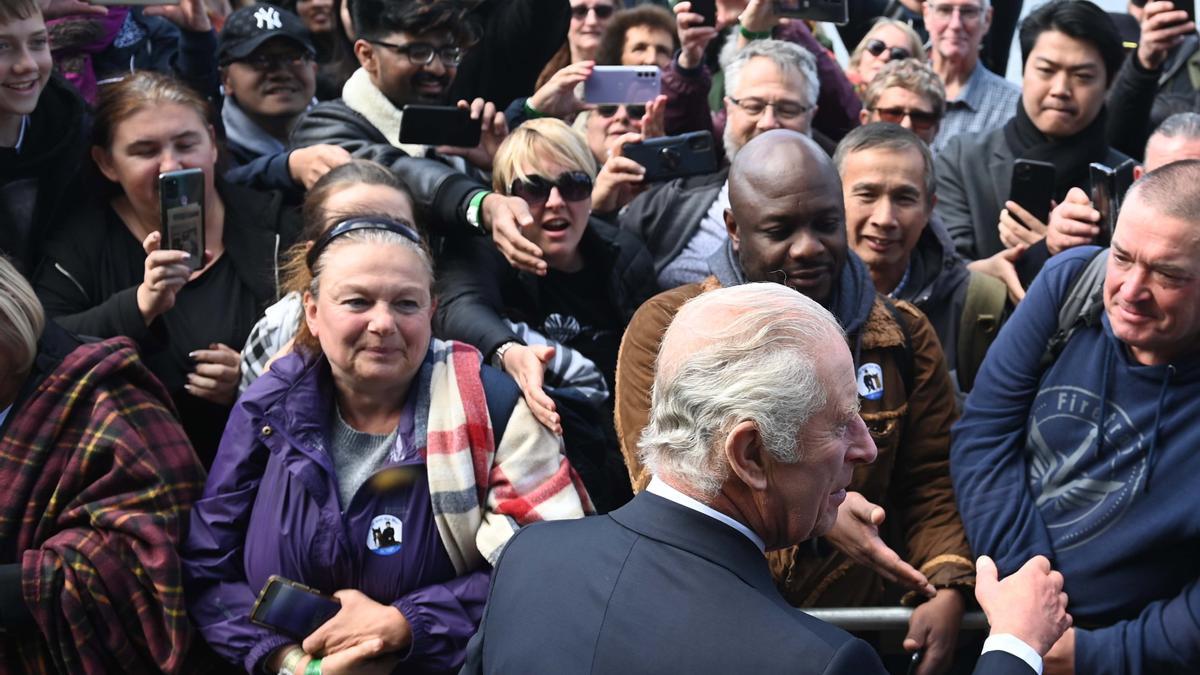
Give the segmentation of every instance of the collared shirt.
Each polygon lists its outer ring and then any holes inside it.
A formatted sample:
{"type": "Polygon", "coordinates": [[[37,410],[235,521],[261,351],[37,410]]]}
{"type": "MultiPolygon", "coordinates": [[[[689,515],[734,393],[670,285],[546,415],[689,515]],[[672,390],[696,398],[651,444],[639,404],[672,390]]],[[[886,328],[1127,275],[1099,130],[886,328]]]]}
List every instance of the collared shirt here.
{"type": "Polygon", "coordinates": [[[935,153],[943,149],[952,137],[963,133],[980,134],[988,132],[1003,125],[1016,114],[1016,107],[1021,97],[1021,90],[1016,85],[993,73],[979,62],[971,74],[957,99],[947,102],[947,110],[931,148],[935,153]]]}
{"type": "Polygon", "coordinates": [[[1043,659],[1033,648],[1015,635],[1004,633],[987,636],[981,651],[981,655],[991,651],[1004,651],[1023,660],[1038,675],[1043,675],[1043,659]]]}
{"type": "Polygon", "coordinates": [[[744,524],[679,491],[654,475],[646,490],[646,491],[719,521],[738,531],[745,536],[761,551],[765,551],[765,545],[762,539],[744,524]]]}

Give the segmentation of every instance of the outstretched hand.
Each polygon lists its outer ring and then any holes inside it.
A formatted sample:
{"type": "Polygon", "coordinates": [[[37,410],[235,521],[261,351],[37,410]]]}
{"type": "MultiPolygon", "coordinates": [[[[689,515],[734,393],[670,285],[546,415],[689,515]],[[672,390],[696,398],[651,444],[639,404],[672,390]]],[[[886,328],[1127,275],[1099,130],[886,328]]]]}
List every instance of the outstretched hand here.
{"type": "Polygon", "coordinates": [[[837,520],[832,530],[826,535],[826,539],[836,548],[857,563],[870,568],[887,580],[929,597],[935,597],[936,591],[925,576],[906,562],[880,538],[879,529],[885,518],[884,509],[870,502],[858,492],[849,491],[845,501],[838,510],[837,520]]]}

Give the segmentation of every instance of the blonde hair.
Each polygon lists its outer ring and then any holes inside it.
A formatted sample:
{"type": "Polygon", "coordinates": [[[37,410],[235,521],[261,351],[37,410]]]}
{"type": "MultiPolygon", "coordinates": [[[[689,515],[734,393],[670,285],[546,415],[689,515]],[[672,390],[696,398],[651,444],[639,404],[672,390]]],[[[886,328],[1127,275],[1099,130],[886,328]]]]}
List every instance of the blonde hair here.
{"type": "Polygon", "coordinates": [[[538,118],[523,123],[504,140],[497,152],[493,164],[493,190],[507,195],[511,185],[515,180],[528,180],[531,169],[550,163],[557,163],[567,170],[585,171],[594,181],[597,171],[596,162],[584,136],[560,120],[553,118],[538,118]]]}
{"type": "Polygon", "coordinates": [[[904,33],[909,43],[907,47],[912,57],[924,63],[927,57],[922,40],[912,27],[903,21],[881,17],[873,23],[869,31],[857,45],[849,58],[847,71],[857,71],[867,43],[884,27],[892,26],[904,33]]]}
{"type": "Polygon", "coordinates": [[[37,351],[37,344],[45,325],[44,311],[31,286],[8,259],[0,255],[0,351],[18,375],[25,376],[32,367],[37,351]]]}

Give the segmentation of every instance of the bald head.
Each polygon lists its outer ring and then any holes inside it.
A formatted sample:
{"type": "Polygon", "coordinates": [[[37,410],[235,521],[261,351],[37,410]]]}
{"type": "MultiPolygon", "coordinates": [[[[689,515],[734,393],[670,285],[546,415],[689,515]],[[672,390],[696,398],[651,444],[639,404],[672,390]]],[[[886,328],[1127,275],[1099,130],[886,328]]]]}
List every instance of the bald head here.
{"type": "Polygon", "coordinates": [[[820,178],[836,182],[838,178],[836,170],[827,154],[809,136],[789,130],[779,129],[761,134],[746,144],[734,159],[729,173],[730,197],[735,216],[749,207],[762,195],[774,196],[794,190],[798,185],[820,178]]]}

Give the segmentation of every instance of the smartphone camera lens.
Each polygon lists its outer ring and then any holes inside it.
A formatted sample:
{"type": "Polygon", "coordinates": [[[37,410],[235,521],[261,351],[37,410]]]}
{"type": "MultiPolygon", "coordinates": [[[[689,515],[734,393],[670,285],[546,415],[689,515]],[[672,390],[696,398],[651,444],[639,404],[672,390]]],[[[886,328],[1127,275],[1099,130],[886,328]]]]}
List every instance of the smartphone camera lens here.
{"type": "Polygon", "coordinates": [[[681,157],[677,150],[670,148],[663,148],[660,152],[660,159],[664,168],[668,171],[677,171],[681,163],[681,157]]]}
{"type": "Polygon", "coordinates": [[[704,151],[710,149],[709,137],[705,136],[700,136],[689,139],[688,144],[689,148],[695,151],[704,151]]]}

